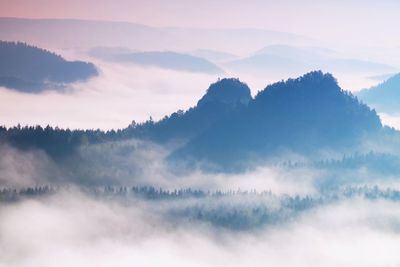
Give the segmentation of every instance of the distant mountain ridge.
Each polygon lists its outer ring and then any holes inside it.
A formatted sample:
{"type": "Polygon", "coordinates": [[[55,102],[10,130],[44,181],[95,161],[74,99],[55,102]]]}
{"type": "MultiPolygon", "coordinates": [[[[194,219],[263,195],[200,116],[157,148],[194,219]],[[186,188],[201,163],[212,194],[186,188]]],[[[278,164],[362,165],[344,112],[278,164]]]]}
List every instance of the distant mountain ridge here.
{"type": "Polygon", "coordinates": [[[187,54],[169,51],[148,51],[144,52],[130,51],[129,49],[117,48],[100,48],[102,47],[89,50],[89,55],[108,61],[123,63],[131,63],[147,67],[157,67],[172,70],[214,74],[223,73],[223,70],[213,63],[200,57],[187,54]]]}
{"type": "Polygon", "coordinates": [[[0,41],[0,86],[2,86],[24,92],[40,92],[47,89],[56,89],[67,83],[73,82],[81,80],[85,80],[98,74],[97,70],[93,64],[79,61],[67,61],[60,56],[43,49],[28,45],[24,43],[17,42],[8,42],[0,41]]]}
{"type": "Polygon", "coordinates": [[[344,58],[337,55],[335,51],[324,48],[304,46],[280,45],[269,45],[244,58],[236,59],[226,63],[224,67],[232,70],[256,73],[264,73],[267,71],[271,73],[280,72],[288,73],[288,71],[298,73],[304,73],[310,70],[317,69],[321,69],[328,70],[335,73],[339,72],[354,73],[374,73],[393,72],[395,68],[389,65],[375,62],[350,58],[344,58]]]}
{"type": "Polygon", "coordinates": [[[200,48],[205,49],[214,49],[227,52],[234,52],[243,48],[254,49],[272,43],[297,43],[302,44],[313,42],[313,39],[291,33],[279,32],[261,29],[209,29],[165,27],[152,27],[135,23],[69,19],[40,19],[10,18],[2,17],[0,21],[0,39],[7,40],[18,40],[47,47],[80,48],[90,48],[98,46],[119,46],[123,44],[131,49],[161,51],[159,50],[188,51],[200,48]],[[225,51],[228,46],[233,51],[225,51]],[[63,38],[59,38],[61,31],[63,38]]]}
{"type": "Polygon", "coordinates": [[[396,74],[383,82],[377,85],[367,89],[362,90],[356,94],[361,100],[378,110],[378,112],[395,113],[400,113],[400,74],[396,74]]]}

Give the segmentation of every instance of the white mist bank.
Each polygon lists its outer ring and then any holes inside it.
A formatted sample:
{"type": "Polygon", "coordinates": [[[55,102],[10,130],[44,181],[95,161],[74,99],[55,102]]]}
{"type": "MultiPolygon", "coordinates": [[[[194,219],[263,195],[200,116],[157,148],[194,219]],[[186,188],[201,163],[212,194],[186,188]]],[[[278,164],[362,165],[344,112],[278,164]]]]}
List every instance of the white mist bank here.
{"type": "Polygon", "coordinates": [[[29,94],[12,91],[4,88],[0,88],[1,103],[0,108],[0,120],[3,125],[14,126],[18,124],[25,125],[49,125],[54,126],[87,129],[111,129],[126,128],[134,119],[138,122],[144,121],[152,117],[157,120],[180,109],[186,109],[194,105],[211,83],[216,81],[219,76],[166,70],[155,68],[144,68],[131,65],[122,65],[94,62],[99,63],[100,75],[85,82],[80,82],[70,85],[66,92],[49,91],[39,94],[29,94]]]}
{"type": "MultiPolygon", "coordinates": [[[[292,196],[319,195],[321,190],[332,187],[388,185],[398,187],[398,173],[395,168],[392,173],[388,173],[374,165],[369,166],[367,161],[359,165],[349,166],[345,164],[335,167],[335,165],[320,166],[290,153],[261,162],[247,161],[248,170],[229,173],[208,171],[200,162],[195,166],[188,166],[165,160],[173,150],[151,142],[132,139],[131,140],[107,142],[100,144],[87,145],[77,148],[74,153],[62,160],[54,160],[43,151],[33,148],[22,150],[6,145],[0,146],[0,154],[4,155],[0,159],[0,188],[23,188],[47,185],[54,186],[67,186],[71,185],[82,186],[149,186],[169,190],[190,188],[196,190],[248,191],[257,190],[258,192],[269,191],[279,195],[284,194],[292,196]],[[292,166],[285,166],[284,162],[293,161],[292,166]]],[[[385,147],[381,142],[366,144],[365,155],[372,151],[378,151],[382,153],[390,153],[394,157],[400,154],[391,147],[385,147]]],[[[323,158],[314,160],[333,159],[341,160],[342,156],[325,150],[323,158]]],[[[392,164],[390,159],[383,160],[382,164],[392,164]]]]}
{"type": "Polygon", "coordinates": [[[299,195],[303,196],[319,194],[314,182],[323,175],[322,171],[307,167],[292,169],[288,169],[282,166],[267,163],[244,172],[234,173],[218,173],[208,172],[198,167],[191,167],[177,166],[168,163],[165,158],[172,152],[162,146],[149,142],[132,139],[128,141],[108,142],[101,144],[80,147],[73,156],[64,161],[56,162],[44,152],[37,149],[19,150],[13,147],[5,145],[0,147],[0,154],[4,155],[0,160],[0,188],[20,188],[46,185],[65,186],[73,185],[80,186],[103,186],[107,185],[124,186],[150,186],[169,190],[191,188],[197,190],[214,190],[231,191],[243,190],[248,191],[255,190],[259,192],[270,191],[276,194],[299,195]]]}
{"type": "Polygon", "coordinates": [[[381,119],[383,124],[394,128],[398,130],[400,130],[400,112],[399,114],[395,114],[379,113],[379,115],[381,119]]]}
{"type": "Polygon", "coordinates": [[[151,211],[157,210],[161,211],[168,203],[160,204],[156,210],[151,208],[149,203],[122,204],[114,201],[95,200],[83,194],[70,191],[37,200],[26,200],[19,203],[0,205],[0,266],[14,267],[53,266],[120,266],[271,266],[283,267],[296,266],[302,267],[329,266],[397,266],[400,256],[397,252],[400,235],[398,226],[400,222],[400,204],[386,201],[371,201],[360,199],[349,200],[307,211],[295,220],[253,231],[238,232],[214,228],[212,226],[191,222],[173,223],[151,211]]]}

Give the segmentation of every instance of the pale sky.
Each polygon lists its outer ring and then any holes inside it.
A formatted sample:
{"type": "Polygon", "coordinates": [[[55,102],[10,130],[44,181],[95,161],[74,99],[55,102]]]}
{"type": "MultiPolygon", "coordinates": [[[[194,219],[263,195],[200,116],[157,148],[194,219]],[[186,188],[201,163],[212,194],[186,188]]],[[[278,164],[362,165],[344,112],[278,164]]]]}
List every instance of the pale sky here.
{"type": "Polygon", "coordinates": [[[396,34],[399,21],[400,1],[392,0],[328,0],[324,1],[306,0],[282,0],[278,1],[260,0],[239,1],[235,0],[204,0],[200,1],[188,0],[149,0],[143,1],[129,0],[0,0],[0,16],[15,17],[44,18],[71,18],[105,20],[136,22],[153,26],[209,27],[214,28],[252,27],[296,33],[318,38],[324,41],[331,41],[341,39],[341,42],[388,47],[400,46],[400,37],[396,34]]]}

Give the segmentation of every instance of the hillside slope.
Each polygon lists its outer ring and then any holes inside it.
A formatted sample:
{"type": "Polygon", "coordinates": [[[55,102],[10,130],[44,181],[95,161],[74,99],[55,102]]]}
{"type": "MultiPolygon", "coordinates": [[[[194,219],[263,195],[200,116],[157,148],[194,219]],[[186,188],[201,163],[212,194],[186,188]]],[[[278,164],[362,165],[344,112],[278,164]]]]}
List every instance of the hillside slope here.
{"type": "Polygon", "coordinates": [[[78,61],[67,61],[60,56],[43,49],[28,45],[24,43],[6,42],[0,41],[0,85],[14,90],[26,92],[39,92],[48,89],[56,89],[61,87],[65,84],[81,80],[85,80],[98,74],[94,64],[78,61]]]}

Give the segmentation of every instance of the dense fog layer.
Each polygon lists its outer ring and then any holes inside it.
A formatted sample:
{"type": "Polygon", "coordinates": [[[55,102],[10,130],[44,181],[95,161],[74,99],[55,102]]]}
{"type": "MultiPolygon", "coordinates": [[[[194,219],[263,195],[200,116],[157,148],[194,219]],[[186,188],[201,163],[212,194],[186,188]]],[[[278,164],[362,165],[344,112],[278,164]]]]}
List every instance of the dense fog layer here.
{"type": "Polygon", "coordinates": [[[147,266],[263,266],[267,265],[282,266],[396,266],[400,259],[397,252],[399,238],[400,212],[398,173],[384,174],[371,166],[346,167],[347,161],[326,167],[304,162],[298,165],[269,163],[241,174],[206,173],[197,168],[180,172],[165,163],[164,158],[168,150],[155,144],[132,140],[120,142],[82,147],[79,153],[81,164],[74,162],[55,162],[43,152],[36,150],[21,151],[8,146],[0,147],[3,155],[0,161],[1,168],[0,217],[0,266],[53,266],[56,258],[58,266],[130,266],[134,265],[147,266]],[[47,185],[49,189],[37,189],[47,185]]]}
{"type": "MultiPolygon", "coordinates": [[[[0,214],[2,219],[0,223],[0,266],[54,266],[55,259],[58,266],[130,266],[134,265],[147,266],[263,266],[267,265],[284,266],[396,266],[400,259],[397,252],[399,237],[399,203],[388,200],[370,200],[356,197],[312,208],[295,215],[291,215],[278,223],[264,225],[260,228],[238,231],[216,226],[206,222],[173,218],[164,216],[169,208],[182,209],[194,200],[175,201],[111,200],[93,197],[71,189],[58,194],[36,199],[27,199],[19,202],[0,205],[0,214]]],[[[234,206],[243,203],[238,196],[237,201],[227,201],[234,206]]],[[[265,201],[256,197],[251,202],[260,202],[265,201]]],[[[211,200],[211,205],[223,200],[211,200]]]]}

